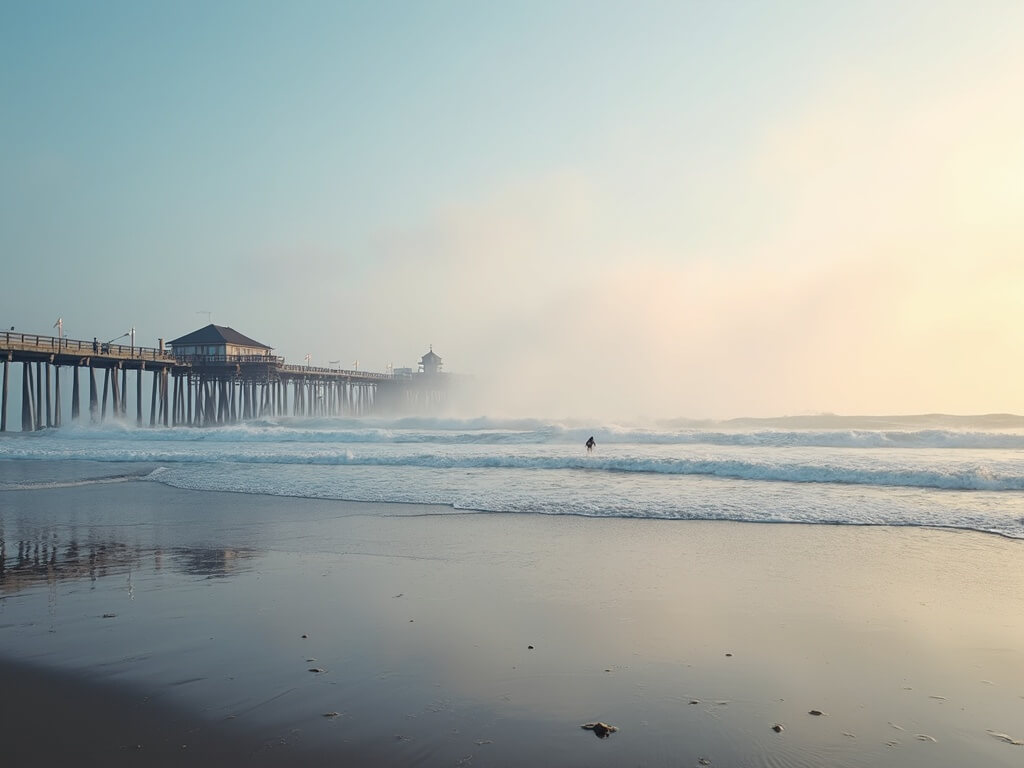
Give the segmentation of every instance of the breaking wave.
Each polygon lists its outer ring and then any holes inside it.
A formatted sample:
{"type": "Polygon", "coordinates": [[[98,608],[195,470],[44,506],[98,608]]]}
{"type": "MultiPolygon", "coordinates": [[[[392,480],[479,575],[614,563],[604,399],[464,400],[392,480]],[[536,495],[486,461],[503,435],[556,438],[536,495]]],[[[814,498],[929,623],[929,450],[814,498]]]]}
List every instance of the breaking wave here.
{"type": "Polygon", "coordinates": [[[999,450],[1024,450],[1024,429],[1013,428],[980,430],[944,428],[908,429],[883,428],[799,429],[761,428],[757,429],[659,428],[606,425],[598,427],[529,419],[504,420],[488,419],[444,419],[412,418],[388,420],[327,418],[266,420],[215,428],[139,428],[132,424],[114,422],[99,426],[77,426],[33,434],[29,438],[57,432],[67,440],[131,440],[150,443],[231,443],[246,442],[303,443],[481,445],[580,445],[593,435],[599,445],[695,445],[767,447],[892,448],[999,450]]]}
{"type": "Polygon", "coordinates": [[[370,450],[360,446],[304,445],[299,448],[285,444],[216,444],[199,447],[187,444],[105,444],[102,440],[86,450],[75,444],[14,440],[14,444],[0,445],[0,458],[31,460],[85,460],[101,462],[130,462],[190,464],[209,463],[426,468],[444,470],[554,470],[655,475],[696,475],[742,480],[799,483],[821,483],[985,491],[1024,491],[1024,467],[1013,460],[981,463],[976,461],[919,462],[903,454],[900,461],[878,461],[864,452],[848,455],[836,451],[823,456],[792,456],[763,452],[748,455],[737,451],[711,456],[619,455],[592,457],[559,452],[539,454],[520,451],[408,451],[392,445],[370,450]]]}

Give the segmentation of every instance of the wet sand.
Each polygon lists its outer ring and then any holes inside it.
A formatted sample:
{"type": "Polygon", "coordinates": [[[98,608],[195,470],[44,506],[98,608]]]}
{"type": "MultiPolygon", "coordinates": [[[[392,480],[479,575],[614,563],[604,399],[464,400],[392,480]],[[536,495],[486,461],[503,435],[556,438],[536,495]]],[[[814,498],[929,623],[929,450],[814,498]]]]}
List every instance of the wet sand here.
{"type": "Polygon", "coordinates": [[[663,521],[454,513],[444,509],[182,491],[143,480],[0,493],[3,554],[0,576],[0,735],[6,754],[41,760],[73,759],[79,764],[557,766],[1019,766],[1024,750],[994,733],[1024,740],[1024,541],[959,531],[663,521]],[[604,740],[579,726],[600,720],[620,728],[604,740]]]}

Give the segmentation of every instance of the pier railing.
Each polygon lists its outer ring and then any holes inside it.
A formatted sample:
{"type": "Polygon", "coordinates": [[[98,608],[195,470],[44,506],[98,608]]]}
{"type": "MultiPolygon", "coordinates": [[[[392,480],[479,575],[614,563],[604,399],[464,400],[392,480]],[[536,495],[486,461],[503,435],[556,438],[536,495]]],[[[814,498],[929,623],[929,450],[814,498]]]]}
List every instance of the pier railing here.
{"type": "Polygon", "coordinates": [[[180,362],[198,366],[216,364],[263,363],[278,366],[282,365],[284,361],[283,357],[271,355],[225,355],[179,355],[175,358],[180,362]]]}
{"type": "Polygon", "coordinates": [[[0,335],[5,349],[22,350],[32,352],[63,354],[100,355],[107,357],[150,360],[174,363],[175,357],[167,351],[162,351],[156,348],[152,348],[95,341],[88,341],[8,331],[2,331],[0,335]]]}
{"type": "Polygon", "coordinates": [[[334,368],[330,368],[300,365],[281,364],[280,371],[296,375],[317,375],[346,376],[354,378],[364,379],[389,380],[395,377],[392,374],[334,368]]]}

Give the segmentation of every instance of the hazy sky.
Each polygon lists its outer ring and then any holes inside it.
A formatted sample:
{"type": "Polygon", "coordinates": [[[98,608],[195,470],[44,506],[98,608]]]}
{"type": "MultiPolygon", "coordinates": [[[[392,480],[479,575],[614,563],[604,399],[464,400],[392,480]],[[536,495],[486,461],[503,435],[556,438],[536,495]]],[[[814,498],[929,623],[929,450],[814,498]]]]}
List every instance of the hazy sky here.
{"type": "Polygon", "coordinates": [[[184,334],[213,320],[271,345],[293,362],[412,366],[432,343],[450,371],[472,373],[499,388],[484,410],[551,416],[761,416],[799,413],[1024,412],[1024,2],[551,2],[133,2],[0,2],[0,326],[45,333],[61,315],[69,337],[111,339],[135,324],[143,345],[184,334]]]}

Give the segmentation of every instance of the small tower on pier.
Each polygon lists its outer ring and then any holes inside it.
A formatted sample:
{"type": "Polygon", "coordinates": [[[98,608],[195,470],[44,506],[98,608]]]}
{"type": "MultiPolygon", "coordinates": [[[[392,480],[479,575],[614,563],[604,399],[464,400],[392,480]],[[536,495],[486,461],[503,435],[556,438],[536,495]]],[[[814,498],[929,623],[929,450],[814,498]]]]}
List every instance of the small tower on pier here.
{"type": "Polygon", "coordinates": [[[430,375],[436,375],[442,372],[442,358],[432,351],[432,344],[428,353],[423,356],[419,363],[419,373],[430,375]]]}

